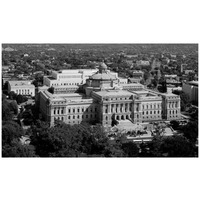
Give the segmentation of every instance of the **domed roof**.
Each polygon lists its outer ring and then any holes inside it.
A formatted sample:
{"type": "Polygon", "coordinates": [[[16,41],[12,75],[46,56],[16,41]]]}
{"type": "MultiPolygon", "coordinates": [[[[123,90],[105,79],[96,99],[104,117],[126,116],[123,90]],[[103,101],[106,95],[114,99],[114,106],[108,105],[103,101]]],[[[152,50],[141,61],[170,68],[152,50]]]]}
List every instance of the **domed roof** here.
{"type": "Polygon", "coordinates": [[[100,63],[99,67],[99,71],[90,77],[90,80],[114,80],[118,79],[107,70],[107,65],[103,62],[101,63],[100,63]]]}
{"type": "Polygon", "coordinates": [[[95,80],[115,80],[116,78],[116,77],[112,75],[108,72],[104,72],[106,73],[97,73],[91,76],[90,79],[95,80]]]}
{"type": "Polygon", "coordinates": [[[100,68],[98,69],[107,70],[107,65],[103,62],[102,62],[99,67],[100,68]]]}

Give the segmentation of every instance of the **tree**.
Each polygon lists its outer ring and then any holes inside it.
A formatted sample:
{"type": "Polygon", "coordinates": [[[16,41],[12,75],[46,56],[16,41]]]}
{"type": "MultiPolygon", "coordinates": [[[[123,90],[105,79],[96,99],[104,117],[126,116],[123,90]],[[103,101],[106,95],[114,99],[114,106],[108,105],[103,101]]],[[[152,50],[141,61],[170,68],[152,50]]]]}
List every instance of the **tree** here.
{"type": "Polygon", "coordinates": [[[176,135],[169,137],[165,137],[157,136],[149,143],[147,148],[150,150],[145,154],[143,155],[150,157],[193,157],[197,156],[197,154],[195,146],[189,141],[188,141],[186,137],[177,135],[176,135]]]}
{"type": "Polygon", "coordinates": [[[35,153],[35,149],[34,146],[30,145],[22,145],[21,142],[16,139],[12,141],[11,144],[7,144],[3,145],[2,150],[2,157],[36,157],[35,153]]]}
{"type": "Polygon", "coordinates": [[[147,81],[145,80],[149,79],[150,75],[149,76],[149,72],[145,71],[144,74],[144,80],[147,81]]]}
{"type": "Polygon", "coordinates": [[[12,121],[3,121],[2,124],[2,156],[5,157],[31,157],[35,156],[34,146],[25,145],[22,145],[19,139],[20,139],[21,136],[24,135],[23,130],[18,124],[12,121]]]}
{"type": "Polygon", "coordinates": [[[27,101],[29,99],[27,97],[19,94],[18,96],[17,94],[16,100],[18,104],[20,104],[27,101]]]}
{"type": "Polygon", "coordinates": [[[13,91],[12,90],[9,94],[9,98],[12,100],[16,100],[17,96],[17,94],[13,91]]]}
{"type": "Polygon", "coordinates": [[[185,137],[191,142],[195,144],[197,142],[198,134],[198,122],[196,121],[190,121],[187,125],[183,126],[182,130],[185,137]]]}
{"type": "Polygon", "coordinates": [[[7,100],[5,99],[3,100],[2,101],[2,120],[4,121],[11,120],[13,116],[12,112],[11,112],[9,104],[7,100]]]}
{"type": "Polygon", "coordinates": [[[24,133],[23,134],[23,130],[16,122],[10,121],[3,121],[2,124],[2,142],[3,146],[5,144],[11,144],[11,142],[15,139],[19,139],[24,133]]]}
{"type": "Polygon", "coordinates": [[[13,111],[13,112],[16,116],[18,113],[18,106],[16,102],[17,101],[12,101],[10,104],[10,110],[13,111]]]}
{"type": "Polygon", "coordinates": [[[162,155],[162,151],[161,153],[160,148],[162,144],[162,139],[164,139],[160,136],[156,136],[158,135],[154,136],[153,140],[148,144],[148,147],[145,147],[149,149],[148,154],[145,155],[148,155],[150,157],[161,157],[162,155]]]}
{"type": "Polygon", "coordinates": [[[173,121],[170,121],[170,125],[171,125],[173,129],[177,130],[179,127],[179,122],[175,120],[171,120],[173,121]]]}
{"type": "Polygon", "coordinates": [[[154,76],[154,79],[151,80],[152,85],[153,83],[154,88],[157,88],[158,83],[158,79],[157,76],[154,76]]]}
{"type": "Polygon", "coordinates": [[[125,153],[125,156],[132,157],[137,157],[139,154],[139,149],[135,143],[133,142],[127,142],[122,144],[122,148],[125,153]]]}
{"type": "Polygon", "coordinates": [[[58,121],[55,126],[50,128],[40,123],[36,126],[35,126],[30,130],[31,140],[31,144],[36,147],[36,154],[42,157],[74,157],[81,156],[84,154],[89,156],[93,155],[104,156],[105,151],[108,144],[108,140],[101,126],[94,126],[92,127],[86,124],[83,124],[71,126],[59,121],[58,121]]]}
{"type": "Polygon", "coordinates": [[[195,152],[194,147],[185,137],[181,136],[172,136],[174,137],[170,137],[163,139],[163,142],[161,146],[160,151],[161,151],[163,155],[167,155],[169,157],[193,157],[195,156],[195,152]]]}
{"type": "Polygon", "coordinates": [[[122,144],[119,142],[114,141],[112,142],[113,143],[109,142],[109,145],[105,147],[104,156],[107,157],[124,157],[125,154],[123,150],[122,149],[122,144]]]}
{"type": "Polygon", "coordinates": [[[143,79],[140,81],[141,82],[139,83],[144,85],[145,83],[143,79]]]}
{"type": "Polygon", "coordinates": [[[159,81],[160,86],[158,88],[159,92],[166,93],[167,92],[167,88],[166,79],[163,77],[161,77],[159,81]]]}

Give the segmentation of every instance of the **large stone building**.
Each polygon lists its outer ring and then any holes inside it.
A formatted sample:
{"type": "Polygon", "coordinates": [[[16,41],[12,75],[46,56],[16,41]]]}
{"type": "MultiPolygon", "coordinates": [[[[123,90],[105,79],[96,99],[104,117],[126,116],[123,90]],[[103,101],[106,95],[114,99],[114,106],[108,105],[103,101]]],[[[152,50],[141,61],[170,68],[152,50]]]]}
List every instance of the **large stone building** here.
{"type": "Polygon", "coordinates": [[[163,94],[144,89],[143,85],[136,83],[128,84],[127,81],[120,81],[116,73],[114,74],[109,71],[103,62],[99,67],[99,71],[90,76],[82,87],[82,93],[78,92],[78,85],[56,85],[50,90],[45,89],[40,91],[39,99],[40,101],[40,110],[44,118],[53,125],[56,119],[62,120],[68,124],[77,124],[83,122],[97,122],[106,127],[110,127],[119,120],[129,120],[133,123],[137,123],[150,121],[180,119],[180,100],[179,96],[172,94],[163,94]],[[75,89],[69,88],[73,86],[77,88],[75,89]]]}
{"type": "Polygon", "coordinates": [[[11,92],[12,91],[19,95],[19,94],[22,95],[26,95],[35,96],[35,87],[32,83],[31,85],[31,81],[8,81],[8,92],[11,92]]]}
{"type": "Polygon", "coordinates": [[[51,87],[52,86],[66,86],[77,85],[81,85],[85,83],[86,79],[87,79],[92,75],[98,71],[97,69],[77,69],[73,70],[61,70],[57,72],[58,71],[53,71],[51,76],[45,76],[43,79],[44,85],[51,87]]]}

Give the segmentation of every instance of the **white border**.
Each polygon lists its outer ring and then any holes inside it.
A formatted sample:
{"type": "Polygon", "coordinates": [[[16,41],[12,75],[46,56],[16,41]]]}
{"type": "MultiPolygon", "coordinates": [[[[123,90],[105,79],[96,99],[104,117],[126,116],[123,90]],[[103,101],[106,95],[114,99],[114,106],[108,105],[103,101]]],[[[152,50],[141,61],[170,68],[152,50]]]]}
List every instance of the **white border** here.
{"type": "MultiPolygon", "coordinates": [[[[1,43],[199,43],[200,32],[199,29],[199,22],[200,16],[198,0],[150,0],[126,0],[122,1],[116,0],[74,0],[69,1],[59,0],[55,1],[51,0],[5,0],[0,3],[0,11],[1,29],[0,33],[1,43]]],[[[0,195],[1,199],[67,199],[163,199],[188,199],[198,199],[199,193],[200,164],[198,159],[101,159],[99,158],[83,159],[4,159],[0,158],[0,195]]]]}

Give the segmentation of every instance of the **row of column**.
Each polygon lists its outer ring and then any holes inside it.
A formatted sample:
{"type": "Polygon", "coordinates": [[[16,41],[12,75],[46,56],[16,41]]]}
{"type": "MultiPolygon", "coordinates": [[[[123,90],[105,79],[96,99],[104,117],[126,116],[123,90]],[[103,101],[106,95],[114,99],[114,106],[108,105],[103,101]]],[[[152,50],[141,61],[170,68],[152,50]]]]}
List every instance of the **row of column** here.
{"type": "Polygon", "coordinates": [[[65,114],[66,112],[66,108],[65,107],[61,107],[57,108],[56,107],[52,109],[51,108],[51,113],[52,115],[56,115],[59,114],[57,115],[61,114],[65,114]]]}
{"type": "Polygon", "coordinates": [[[31,94],[33,93],[29,91],[31,90],[27,89],[20,89],[15,91],[17,92],[15,93],[20,94],[31,94]],[[30,93],[29,93],[29,92],[30,92],[30,93]]]}
{"type": "Polygon", "coordinates": [[[131,104],[129,103],[115,103],[117,104],[112,104],[104,105],[103,108],[103,113],[115,113],[126,112],[130,112],[131,110],[131,104]]]}
{"type": "Polygon", "coordinates": [[[170,108],[180,108],[180,101],[175,101],[173,102],[168,102],[167,108],[169,109],[170,108]]]}

